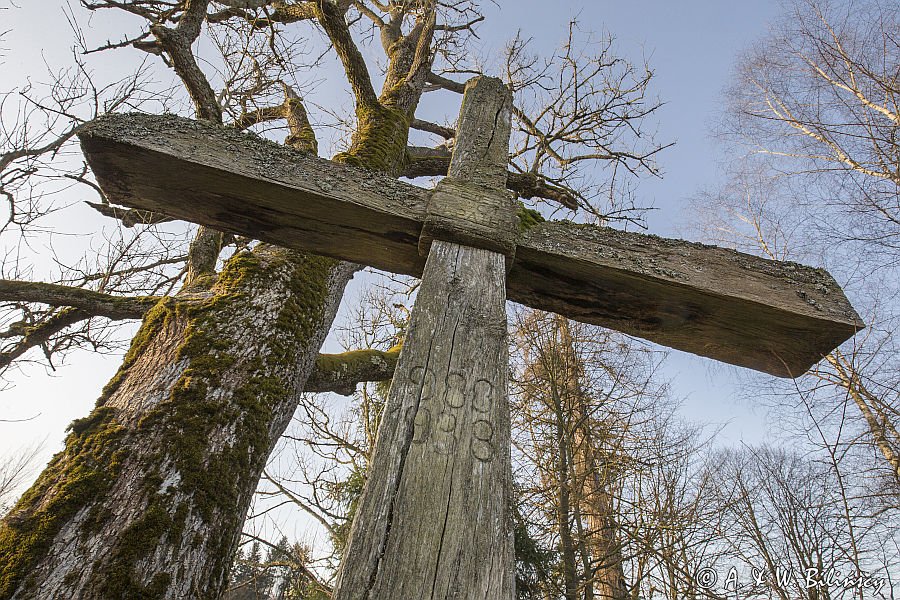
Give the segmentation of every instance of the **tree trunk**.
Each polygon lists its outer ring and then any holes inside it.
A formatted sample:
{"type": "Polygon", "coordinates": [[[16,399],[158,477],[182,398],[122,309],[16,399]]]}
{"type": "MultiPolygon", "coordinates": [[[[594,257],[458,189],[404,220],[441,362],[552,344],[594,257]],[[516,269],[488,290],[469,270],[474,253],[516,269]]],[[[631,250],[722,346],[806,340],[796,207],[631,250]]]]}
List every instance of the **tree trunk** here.
{"type": "Polygon", "coordinates": [[[566,600],[578,600],[578,582],[575,545],[571,529],[572,525],[570,483],[570,468],[568,458],[570,450],[569,440],[564,426],[569,422],[569,417],[556,390],[556,382],[551,382],[556,413],[555,417],[557,461],[557,513],[560,542],[561,563],[564,587],[564,596],[566,600]]]}
{"type": "Polygon", "coordinates": [[[266,459],[293,414],[297,400],[332,321],[343,290],[356,266],[263,245],[230,259],[210,290],[185,289],[177,296],[163,300],[147,314],[118,373],[105,388],[91,415],[72,423],[66,445],[0,524],[0,599],[51,599],[218,598],[226,586],[228,568],[240,535],[242,522],[266,459]]]}
{"type": "MultiPolygon", "coordinates": [[[[91,415],[73,423],[65,446],[0,524],[0,599],[53,599],[218,598],[226,586],[228,570],[249,504],[268,454],[287,426],[337,309],[344,287],[358,266],[264,245],[231,259],[210,289],[219,237],[213,233],[203,238],[211,244],[193,246],[192,265],[209,266],[190,272],[186,288],[178,296],[164,300],[148,313],[119,371],[105,389],[91,415]]],[[[357,100],[358,125],[350,149],[333,160],[396,175],[404,166],[409,125],[430,68],[434,8],[410,36],[411,49],[390,56],[391,69],[406,59],[408,77],[377,102],[357,100]]],[[[189,76],[200,74],[187,46],[165,48],[178,53],[176,69],[191,92],[210,87],[205,80],[193,85],[189,76]]],[[[353,44],[342,12],[333,21],[321,21],[340,54],[353,44]]],[[[214,96],[203,94],[195,99],[199,118],[222,122],[214,96]]],[[[177,28],[192,26],[195,40],[208,2],[196,2],[177,28]]],[[[294,142],[311,149],[316,141],[301,115],[295,115],[294,142]]],[[[364,62],[347,69],[352,84],[365,69],[364,62]]],[[[168,32],[163,28],[154,29],[157,39],[168,32]]]]}
{"type": "Polygon", "coordinates": [[[594,400],[585,394],[582,382],[585,366],[576,346],[577,342],[571,332],[568,320],[556,314],[552,319],[559,334],[558,357],[561,383],[565,391],[566,405],[571,412],[564,417],[572,427],[572,439],[569,443],[572,455],[571,461],[572,493],[578,498],[573,509],[580,519],[584,518],[579,536],[579,543],[590,556],[590,567],[584,571],[585,587],[584,597],[602,600],[628,600],[621,546],[617,540],[613,498],[610,490],[611,478],[602,451],[598,446],[597,429],[605,426],[592,415],[594,400]]]}
{"type": "Polygon", "coordinates": [[[594,458],[592,448],[585,459],[586,478],[585,482],[584,502],[589,513],[588,522],[588,545],[593,555],[595,563],[593,577],[594,596],[599,600],[628,600],[629,596],[625,579],[621,545],[616,534],[616,522],[613,516],[613,502],[608,488],[610,484],[598,470],[600,466],[594,458]]]}
{"type": "Polygon", "coordinates": [[[839,379],[839,385],[845,388],[865,419],[874,443],[890,466],[892,474],[900,484],[900,455],[895,449],[895,444],[900,444],[900,438],[891,420],[878,405],[878,398],[869,392],[851,363],[842,357],[839,352],[835,351],[827,356],[826,360],[834,367],[839,379]],[[871,408],[868,403],[867,398],[873,403],[871,408]]]}

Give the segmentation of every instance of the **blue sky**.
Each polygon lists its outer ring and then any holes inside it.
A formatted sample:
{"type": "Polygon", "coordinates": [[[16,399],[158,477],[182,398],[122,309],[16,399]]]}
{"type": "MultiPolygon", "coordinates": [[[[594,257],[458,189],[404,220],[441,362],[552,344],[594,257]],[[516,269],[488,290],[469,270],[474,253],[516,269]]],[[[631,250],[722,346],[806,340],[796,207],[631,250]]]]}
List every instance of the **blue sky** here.
{"type": "MultiPolygon", "coordinates": [[[[721,149],[710,135],[723,109],[723,96],[739,54],[764,34],[780,13],[779,1],[730,2],[710,0],[616,2],[605,0],[592,2],[524,0],[516,10],[501,10],[503,23],[512,33],[517,27],[548,48],[565,37],[569,18],[576,17],[584,29],[613,34],[618,53],[637,63],[644,56],[655,73],[653,88],[665,105],[657,114],[659,141],[677,143],[657,157],[665,175],[660,179],[643,179],[637,189],[638,200],[657,208],[648,215],[648,232],[668,237],[697,238],[687,200],[702,188],[714,186],[719,178],[721,149]]],[[[738,398],[740,381],[754,376],[748,371],[672,350],[664,371],[672,379],[674,395],[682,398],[685,418],[726,425],[719,440],[724,444],[751,443],[766,438],[766,419],[750,404],[738,398]]]]}
{"type": "MultiPolygon", "coordinates": [[[[767,25],[778,15],[779,5],[775,1],[727,2],[713,0],[618,2],[599,0],[591,2],[525,0],[516,2],[500,0],[501,9],[489,7],[481,32],[481,49],[486,55],[499,48],[518,29],[535,40],[535,49],[548,51],[565,38],[569,18],[578,17],[583,29],[613,34],[618,52],[638,64],[645,56],[656,74],[653,90],[666,105],[657,113],[659,140],[675,141],[677,145],[658,156],[665,175],[661,180],[644,179],[637,189],[638,198],[657,207],[648,220],[650,233],[672,237],[697,237],[691,230],[691,217],[685,200],[702,188],[716,184],[720,150],[708,134],[723,107],[722,95],[738,53],[766,32],[767,25]]],[[[60,448],[65,425],[88,412],[100,390],[118,365],[119,357],[96,358],[83,354],[76,356],[53,377],[46,377],[40,369],[28,369],[11,390],[0,392],[0,419],[39,416],[28,423],[0,424],[0,454],[45,438],[45,458],[60,448]]],[[[738,370],[674,351],[667,362],[665,374],[672,379],[675,394],[683,398],[685,418],[728,424],[720,441],[724,443],[754,442],[765,437],[765,418],[734,397],[740,377],[738,370]]],[[[11,30],[0,45],[6,50],[0,62],[0,82],[23,82],[28,76],[43,72],[43,63],[65,65],[72,39],[61,9],[48,10],[45,2],[25,2],[0,13],[11,30]],[[39,33],[30,26],[38,12],[43,20],[39,33]]],[[[104,15],[91,20],[92,27],[100,31],[119,25],[104,15]]],[[[100,58],[100,64],[115,68],[117,59],[100,58]]],[[[358,294],[359,283],[347,297],[358,294]]]]}

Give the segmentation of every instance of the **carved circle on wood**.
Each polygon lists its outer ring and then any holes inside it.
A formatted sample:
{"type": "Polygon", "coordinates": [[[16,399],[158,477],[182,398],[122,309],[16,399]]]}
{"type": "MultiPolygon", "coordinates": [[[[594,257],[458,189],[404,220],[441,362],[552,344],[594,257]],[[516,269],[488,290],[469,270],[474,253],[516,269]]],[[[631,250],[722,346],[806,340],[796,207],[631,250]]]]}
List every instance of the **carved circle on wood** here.
{"type": "Polygon", "coordinates": [[[466,379],[465,374],[461,371],[450,371],[445,380],[445,386],[444,401],[447,406],[454,409],[458,409],[464,406],[466,401],[465,394],[465,389],[466,379]]]}
{"type": "Polygon", "coordinates": [[[489,380],[481,378],[475,381],[473,385],[472,401],[472,405],[475,410],[482,413],[487,413],[491,407],[494,390],[493,384],[489,380]]]}
{"type": "Polygon", "coordinates": [[[470,430],[469,450],[474,458],[482,462],[492,462],[496,453],[494,446],[494,424],[488,418],[492,407],[495,387],[491,381],[481,378],[474,381],[470,387],[466,384],[464,371],[452,371],[445,377],[442,406],[436,406],[433,402],[435,391],[434,386],[436,379],[432,369],[416,365],[410,371],[409,379],[414,384],[421,387],[420,400],[414,420],[413,443],[420,445],[432,441],[426,446],[443,455],[449,455],[456,451],[464,428],[468,426],[470,430]],[[471,403],[472,411],[466,411],[467,402],[471,403]]]}
{"type": "Polygon", "coordinates": [[[455,450],[457,445],[457,438],[456,434],[457,422],[457,418],[453,413],[447,412],[442,412],[437,419],[437,425],[434,436],[435,440],[434,448],[438,453],[446,455],[452,454],[455,450]]]}
{"type": "Polygon", "coordinates": [[[431,412],[428,408],[420,406],[416,414],[414,421],[414,433],[412,442],[416,444],[421,444],[427,442],[430,437],[431,431],[431,412]]]}
{"type": "Polygon", "coordinates": [[[473,436],[470,443],[470,449],[474,457],[478,460],[484,462],[489,462],[494,459],[495,450],[492,443],[494,434],[494,427],[488,420],[480,419],[473,422],[473,436]]]}

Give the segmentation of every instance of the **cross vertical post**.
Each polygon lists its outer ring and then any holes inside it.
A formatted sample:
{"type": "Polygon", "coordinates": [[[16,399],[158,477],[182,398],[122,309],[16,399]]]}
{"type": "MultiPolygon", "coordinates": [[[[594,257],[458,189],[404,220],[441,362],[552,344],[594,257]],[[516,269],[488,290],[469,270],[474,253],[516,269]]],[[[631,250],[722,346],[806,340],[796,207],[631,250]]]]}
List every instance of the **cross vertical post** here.
{"type": "Polygon", "coordinates": [[[506,264],[515,248],[516,222],[513,200],[504,189],[510,130],[511,92],[500,80],[480,76],[467,84],[449,176],[437,186],[430,200],[419,249],[429,255],[379,431],[366,486],[354,521],[335,588],[333,600],[446,599],[452,598],[510,600],[514,597],[514,560],[509,508],[511,490],[510,429],[507,396],[506,264]]]}

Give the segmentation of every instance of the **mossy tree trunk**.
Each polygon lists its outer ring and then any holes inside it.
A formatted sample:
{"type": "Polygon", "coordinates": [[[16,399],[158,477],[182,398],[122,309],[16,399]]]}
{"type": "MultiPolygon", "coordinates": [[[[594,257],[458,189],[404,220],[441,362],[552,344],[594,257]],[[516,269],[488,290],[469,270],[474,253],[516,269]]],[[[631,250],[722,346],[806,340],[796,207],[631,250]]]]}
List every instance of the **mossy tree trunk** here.
{"type": "Polygon", "coordinates": [[[209,291],[187,292],[165,299],[148,313],[118,373],[105,389],[92,414],[73,423],[65,446],[0,525],[0,598],[216,598],[225,589],[228,567],[241,531],[241,525],[265,461],[292,416],[300,393],[331,323],[344,287],[355,269],[352,265],[266,246],[232,257],[209,291]]]}
{"type": "MultiPolygon", "coordinates": [[[[212,270],[215,260],[195,272],[181,294],[163,300],[147,314],[119,371],[105,389],[90,416],[73,423],[65,446],[0,524],[0,599],[69,599],[218,598],[225,589],[230,562],[240,537],[243,519],[269,453],[288,424],[337,309],[344,287],[359,266],[265,245],[231,258],[218,276],[212,270]]],[[[385,90],[377,97],[342,14],[334,14],[329,3],[321,2],[316,16],[334,43],[356,97],[358,123],[351,147],[334,160],[396,175],[405,167],[408,131],[430,67],[434,9],[393,47],[385,90]]]]}

